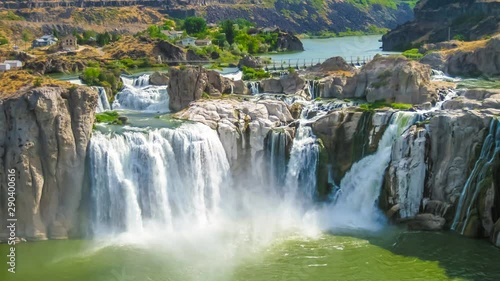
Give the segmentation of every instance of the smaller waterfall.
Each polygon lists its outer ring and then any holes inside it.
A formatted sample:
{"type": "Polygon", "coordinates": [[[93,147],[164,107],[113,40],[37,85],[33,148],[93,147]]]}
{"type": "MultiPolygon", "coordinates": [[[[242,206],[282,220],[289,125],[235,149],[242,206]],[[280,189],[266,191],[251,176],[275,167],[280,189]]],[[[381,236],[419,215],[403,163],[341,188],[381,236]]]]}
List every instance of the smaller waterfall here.
{"type": "Polygon", "coordinates": [[[289,140],[290,136],[286,130],[280,128],[269,131],[269,132],[266,138],[266,152],[265,150],[268,167],[269,184],[273,188],[284,186],[286,177],[287,157],[287,147],[291,139],[289,140]]]}
{"type": "Polygon", "coordinates": [[[490,125],[489,132],[483,143],[481,153],[472,171],[463,188],[452,225],[452,229],[462,234],[463,234],[468,225],[470,218],[475,214],[474,206],[477,205],[480,194],[484,189],[489,187],[487,178],[490,177],[493,172],[491,168],[498,154],[500,154],[500,120],[493,119],[490,125]]]}
{"type": "Polygon", "coordinates": [[[141,88],[144,87],[149,86],[149,83],[150,75],[146,74],[144,74],[138,77],[134,78],[133,83],[134,86],[137,87],[141,88]]]}
{"type": "Polygon", "coordinates": [[[106,91],[104,87],[92,87],[98,91],[98,104],[96,108],[96,112],[98,113],[106,111],[111,109],[107,96],[106,91]]]}
{"type": "Polygon", "coordinates": [[[316,99],[315,98],[319,97],[319,82],[315,80],[307,80],[306,83],[306,88],[312,100],[316,99]]]}
{"type": "Polygon", "coordinates": [[[260,88],[259,90],[260,84],[260,83],[256,81],[250,81],[252,82],[248,82],[248,86],[251,91],[251,94],[254,95],[259,94],[260,92],[260,88]]]}
{"type": "Polygon", "coordinates": [[[447,75],[442,71],[433,69],[432,71],[431,78],[432,80],[437,81],[457,82],[462,81],[460,80],[462,79],[458,78],[451,77],[447,75]]]}
{"type": "Polygon", "coordinates": [[[383,135],[376,153],[365,157],[353,164],[351,168],[341,181],[339,189],[336,193],[336,199],[333,203],[332,218],[334,227],[377,228],[384,217],[380,212],[377,202],[380,194],[384,173],[390,161],[391,153],[391,149],[394,142],[404,131],[416,121],[417,114],[409,112],[397,112],[392,116],[390,124],[383,135]]]}
{"type": "Polygon", "coordinates": [[[312,203],[317,195],[317,172],[316,174],[320,148],[317,140],[312,131],[311,127],[305,124],[301,124],[297,129],[296,135],[293,144],[290,155],[290,160],[287,167],[286,186],[288,190],[287,194],[290,199],[294,197],[303,199],[298,200],[307,203],[312,203]]]}
{"type": "Polygon", "coordinates": [[[112,107],[114,109],[127,109],[165,112],[169,112],[169,97],[167,89],[167,86],[151,86],[143,88],[138,88],[129,86],[125,86],[115,97],[112,107]]]}

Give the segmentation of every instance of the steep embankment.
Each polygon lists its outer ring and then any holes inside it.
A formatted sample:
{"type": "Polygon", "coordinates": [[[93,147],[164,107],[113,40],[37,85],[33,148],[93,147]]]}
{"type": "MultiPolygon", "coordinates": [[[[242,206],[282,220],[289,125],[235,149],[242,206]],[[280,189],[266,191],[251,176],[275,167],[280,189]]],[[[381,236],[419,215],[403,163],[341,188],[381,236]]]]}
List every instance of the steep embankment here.
{"type": "Polygon", "coordinates": [[[415,6],[415,20],[397,27],[383,37],[383,49],[388,51],[397,50],[403,51],[410,48],[419,46],[425,43],[430,43],[444,41],[454,38],[464,40],[478,40],[486,36],[490,36],[500,32],[500,2],[489,0],[464,0],[454,1],[448,0],[442,1],[422,0],[415,6]]]}
{"type": "MultiPolygon", "coordinates": [[[[97,92],[86,87],[70,87],[66,85],[49,85],[52,83],[34,78],[35,85],[47,85],[42,87],[33,87],[31,83],[14,92],[2,85],[0,103],[0,192],[7,195],[7,171],[15,168],[16,198],[17,237],[35,240],[67,238],[75,233],[78,224],[77,215],[84,178],[84,166],[87,147],[94,119],[94,111],[97,104],[97,92]]],[[[2,195],[0,202],[2,221],[2,229],[0,233],[0,239],[6,239],[6,235],[7,197],[2,195]]],[[[15,82],[17,78],[3,74],[0,80],[4,82],[15,82]]],[[[23,82],[30,81],[23,78],[23,82]]]]}
{"type": "Polygon", "coordinates": [[[302,2],[281,0],[277,0],[267,5],[210,5],[206,7],[198,8],[209,22],[217,22],[221,20],[243,18],[256,23],[260,26],[277,26],[285,30],[301,33],[327,31],[340,32],[350,30],[356,30],[369,31],[370,27],[389,28],[393,28],[412,19],[413,15],[411,8],[407,4],[403,3],[396,5],[394,1],[390,1],[393,5],[366,4],[362,5],[353,4],[352,1],[337,1],[333,0],[321,1],[308,1],[302,2]]]}
{"type": "Polygon", "coordinates": [[[113,22],[120,22],[120,25],[113,25],[113,28],[123,29],[128,23],[145,24],[162,20],[158,12],[163,13],[175,18],[182,18],[196,15],[205,17],[208,22],[214,23],[222,20],[244,18],[265,27],[277,26],[284,30],[299,33],[327,31],[339,32],[350,30],[357,30],[370,31],[375,27],[382,28],[393,28],[412,19],[414,14],[406,1],[362,1],[343,0],[295,1],[285,0],[247,1],[232,0],[220,1],[155,1],[151,0],[121,1],[23,1],[0,3],[6,8],[13,9],[21,16],[32,22],[58,22],[51,27],[59,28],[61,23],[75,26],[75,24],[109,25],[113,22]]]}

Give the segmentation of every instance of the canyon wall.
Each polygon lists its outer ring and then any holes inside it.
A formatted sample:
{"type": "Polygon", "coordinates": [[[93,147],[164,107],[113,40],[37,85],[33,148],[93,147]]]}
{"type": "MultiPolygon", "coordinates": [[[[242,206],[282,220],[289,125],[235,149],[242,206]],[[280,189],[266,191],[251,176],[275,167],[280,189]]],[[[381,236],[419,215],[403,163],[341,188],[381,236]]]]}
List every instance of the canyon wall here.
{"type": "Polygon", "coordinates": [[[76,234],[78,228],[77,211],[79,207],[84,179],[84,171],[87,146],[91,134],[97,100],[97,92],[86,87],[65,88],[59,87],[41,87],[0,99],[0,191],[2,196],[0,202],[2,225],[0,232],[0,240],[6,239],[7,197],[2,195],[7,193],[7,171],[15,168],[17,236],[29,240],[64,239],[76,234]]]}

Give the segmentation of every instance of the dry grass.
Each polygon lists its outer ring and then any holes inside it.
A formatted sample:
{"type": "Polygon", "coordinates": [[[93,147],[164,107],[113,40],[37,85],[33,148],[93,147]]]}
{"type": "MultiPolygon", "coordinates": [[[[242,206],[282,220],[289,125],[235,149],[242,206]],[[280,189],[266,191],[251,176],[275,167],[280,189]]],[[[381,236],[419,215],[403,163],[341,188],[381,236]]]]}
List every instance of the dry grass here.
{"type": "Polygon", "coordinates": [[[45,76],[39,76],[33,75],[25,71],[8,71],[6,72],[0,73],[0,98],[3,99],[11,97],[16,96],[16,92],[17,93],[28,90],[32,88],[44,86],[63,86],[68,87],[72,85],[68,82],[61,81],[59,80],[55,80],[45,76]]]}
{"type": "Polygon", "coordinates": [[[449,55],[460,51],[465,52],[470,52],[480,48],[484,48],[488,42],[490,40],[488,39],[484,40],[480,40],[467,42],[461,42],[457,43],[459,44],[458,48],[451,49],[442,51],[444,55],[449,55]]]}

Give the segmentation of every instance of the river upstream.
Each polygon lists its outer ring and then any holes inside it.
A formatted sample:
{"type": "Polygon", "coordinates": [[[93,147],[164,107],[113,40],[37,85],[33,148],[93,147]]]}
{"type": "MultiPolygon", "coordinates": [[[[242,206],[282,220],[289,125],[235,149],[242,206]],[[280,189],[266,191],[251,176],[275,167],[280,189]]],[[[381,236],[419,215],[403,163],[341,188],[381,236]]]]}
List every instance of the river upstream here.
{"type": "MultiPolygon", "coordinates": [[[[125,79],[125,87],[112,105],[101,100],[99,112],[115,108],[130,119],[127,126],[97,125],[90,142],[87,157],[88,194],[82,211],[90,214],[84,224],[90,238],[20,243],[17,247],[17,274],[0,272],[0,280],[95,281],[248,281],[391,280],[500,280],[500,250],[487,241],[469,239],[452,232],[430,232],[410,231],[403,227],[390,226],[375,204],[380,193],[381,182],[394,143],[404,130],[419,120],[419,112],[402,112],[394,114],[375,153],[358,161],[342,179],[339,188],[346,191],[330,201],[320,202],[316,201],[316,164],[319,160],[317,140],[306,125],[310,121],[306,115],[302,117],[290,154],[286,160],[279,130],[264,144],[269,154],[257,156],[242,164],[244,172],[236,174],[231,170],[230,161],[216,132],[205,125],[174,120],[168,113],[168,96],[166,87],[148,86],[146,76],[125,79]]],[[[276,55],[272,58],[326,58],[334,55],[364,57],[378,53],[380,35],[326,39],[304,40],[305,53],[276,55]]],[[[5,254],[9,246],[1,243],[0,252],[5,254]]]]}

